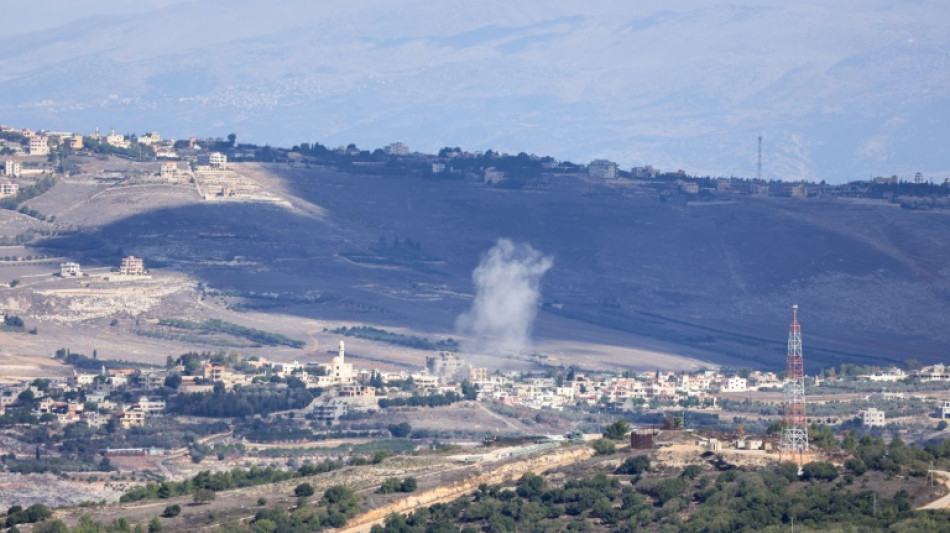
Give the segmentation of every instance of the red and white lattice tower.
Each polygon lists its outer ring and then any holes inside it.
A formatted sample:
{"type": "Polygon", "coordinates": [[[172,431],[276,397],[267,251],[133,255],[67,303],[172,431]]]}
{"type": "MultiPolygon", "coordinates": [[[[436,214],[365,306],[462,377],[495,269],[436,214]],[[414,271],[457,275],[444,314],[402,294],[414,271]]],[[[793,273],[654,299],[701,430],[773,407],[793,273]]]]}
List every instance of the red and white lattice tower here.
{"type": "Polygon", "coordinates": [[[797,313],[798,305],[793,305],[793,320],[789,328],[787,359],[787,383],[785,389],[783,408],[783,421],[784,425],[779,446],[782,455],[788,454],[792,460],[802,465],[808,449],[808,442],[802,347],[801,328],[797,320],[797,313]]]}

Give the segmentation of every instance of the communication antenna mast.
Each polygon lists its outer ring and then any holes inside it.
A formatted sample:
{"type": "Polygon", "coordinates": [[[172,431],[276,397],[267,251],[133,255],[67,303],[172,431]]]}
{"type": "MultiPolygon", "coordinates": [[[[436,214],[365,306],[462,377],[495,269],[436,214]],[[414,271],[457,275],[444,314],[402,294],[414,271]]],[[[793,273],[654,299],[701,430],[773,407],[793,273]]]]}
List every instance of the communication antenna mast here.
{"type": "Polygon", "coordinates": [[[760,134],[758,137],[758,148],[757,169],[757,173],[756,177],[759,182],[762,178],[762,142],[763,138],[760,134]]]}
{"type": "Polygon", "coordinates": [[[788,453],[800,467],[804,464],[805,455],[808,450],[808,442],[802,347],[801,328],[797,320],[798,305],[793,305],[793,320],[789,328],[787,359],[787,373],[788,382],[785,388],[783,407],[783,428],[779,447],[782,454],[788,453]]]}

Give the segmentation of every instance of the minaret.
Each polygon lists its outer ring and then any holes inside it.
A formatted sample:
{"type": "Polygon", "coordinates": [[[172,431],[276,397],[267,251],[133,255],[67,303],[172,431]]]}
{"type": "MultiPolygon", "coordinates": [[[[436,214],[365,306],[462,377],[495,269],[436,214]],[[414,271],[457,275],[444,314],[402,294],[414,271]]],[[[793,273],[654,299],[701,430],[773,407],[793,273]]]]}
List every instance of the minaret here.
{"type": "Polygon", "coordinates": [[[783,406],[783,428],[779,447],[782,454],[789,453],[794,461],[800,466],[804,463],[804,457],[808,450],[808,441],[802,348],[801,327],[797,320],[797,313],[798,305],[793,305],[793,320],[789,327],[787,359],[787,377],[788,381],[786,385],[783,406]]]}
{"type": "Polygon", "coordinates": [[[338,354],[339,360],[339,364],[343,365],[344,361],[345,344],[343,340],[339,340],[339,349],[338,354]]]}

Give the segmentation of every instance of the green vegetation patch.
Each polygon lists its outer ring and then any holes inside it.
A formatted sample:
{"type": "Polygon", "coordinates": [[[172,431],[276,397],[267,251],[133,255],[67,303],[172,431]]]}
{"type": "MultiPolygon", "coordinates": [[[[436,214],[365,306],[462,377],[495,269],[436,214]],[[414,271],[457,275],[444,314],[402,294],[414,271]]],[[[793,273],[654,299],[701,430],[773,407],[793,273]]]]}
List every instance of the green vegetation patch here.
{"type": "Polygon", "coordinates": [[[453,339],[449,339],[432,342],[427,338],[400,334],[368,326],[357,326],[355,327],[343,327],[332,330],[332,333],[396,345],[409,347],[424,350],[431,350],[436,351],[440,350],[459,351],[459,344],[453,339]]]}
{"type": "Polygon", "coordinates": [[[279,334],[247,327],[217,319],[210,319],[199,322],[181,319],[159,319],[159,326],[181,330],[195,332],[201,335],[224,334],[245,339],[259,345],[276,346],[287,346],[295,348],[301,348],[305,346],[305,342],[279,334]]]}

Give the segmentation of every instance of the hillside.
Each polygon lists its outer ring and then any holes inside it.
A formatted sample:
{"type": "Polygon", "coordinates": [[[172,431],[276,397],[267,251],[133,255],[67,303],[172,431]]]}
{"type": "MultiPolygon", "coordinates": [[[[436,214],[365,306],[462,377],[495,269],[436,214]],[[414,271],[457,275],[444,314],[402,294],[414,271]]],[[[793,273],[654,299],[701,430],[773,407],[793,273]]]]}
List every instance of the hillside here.
{"type": "MultiPolygon", "coordinates": [[[[807,371],[843,362],[939,361],[945,358],[950,334],[943,325],[950,306],[948,214],[834,200],[737,197],[724,201],[675,203],[644,184],[595,182],[580,176],[547,177],[522,190],[493,187],[467,180],[343,173],[288,165],[236,164],[233,173],[274,195],[279,201],[202,201],[190,186],[105,184],[91,172],[63,180],[29,205],[57,219],[50,226],[69,229],[61,235],[45,237],[21,253],[79,260],[87,269],[114,267],[122,253],[144,256],[162,289],[153,291],[154,303],[138,299],[115,312],[120,328],[107,328],[111,314],[57,319],[27,299],[27,291],[60,290],[49,266],[5,265],[0,279],[32,276],[38,281],[0,294],[0,305],[15,305],[41,322],[41,332],[67,328],[75,346],[153,344],[154,361],[186,345],[125,335],[141,321],[163,318],[220,318],[314,342],[304,350],[265,348],[289,358],[336,342],[324,329],[340,324],[362,324],[434,338],[455,337],[454,319],[469,307],[473,291],[471,273],[482,255],[500,236],[528,243],[555,261],[541,283],[543,302],[535,328],[536,348],[554,364],[645,369],[716,364],[781,367],[791,304],[799,304],[804,332],[807,371]]],[[[422,353],[364,342],[355,349],[373,360],[420,364],[422,353]]],[[[49,354],[41,336],[25,341],[28,350],[49,354]]],[[[486,359],[491,365],[509,365],[513,361],[486,359]]]]}

